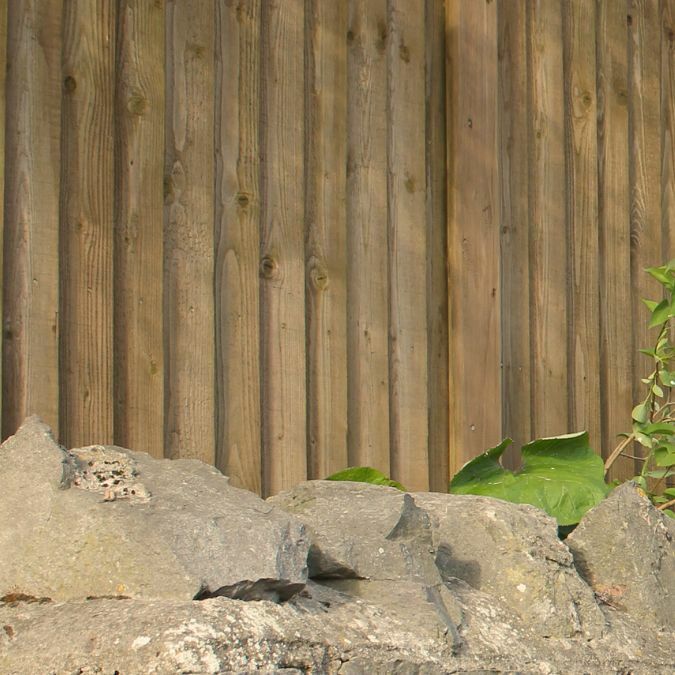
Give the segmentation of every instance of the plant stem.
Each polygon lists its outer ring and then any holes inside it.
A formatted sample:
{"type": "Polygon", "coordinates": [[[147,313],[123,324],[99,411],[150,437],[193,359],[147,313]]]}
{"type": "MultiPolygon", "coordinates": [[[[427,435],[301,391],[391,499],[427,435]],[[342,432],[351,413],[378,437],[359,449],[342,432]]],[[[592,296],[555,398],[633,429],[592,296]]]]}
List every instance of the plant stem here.
{"type": "Polygon", "coordinates": [[[629,443],[635,440],[635,435],[636,434],[632,433],[624,439],[614,450],[610,455],[606,461],[604,466],[605,470],[605,479],[608,472],[611,467],[618,458],[629,443]]]}
{"type": "Polygon", "coordinates": [[[673,499],[669,501],[655,507],[659,510],[664,510],[669,507],[675,505],[675,499],[673,499]]]}

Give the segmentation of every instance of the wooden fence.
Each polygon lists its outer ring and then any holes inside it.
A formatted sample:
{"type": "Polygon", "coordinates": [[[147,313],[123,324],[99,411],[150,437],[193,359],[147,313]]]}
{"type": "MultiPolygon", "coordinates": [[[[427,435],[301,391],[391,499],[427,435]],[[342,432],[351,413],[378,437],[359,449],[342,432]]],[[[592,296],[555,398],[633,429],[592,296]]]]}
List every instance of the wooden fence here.
{"type": "Polygon", "coordinates": [[[635,349],[650,342],[639,297],[658,292],[641,269],[675,255],[675,45],[675,0],[531,0],[199,0],[0,0],[0,73],[6,73],[4,144],[0,141],[4,186],[2,428],[5,437],[30,413],[39,413],[67,446],[109,442],[167,457],[196,457],[218,466],[234,483],[266,495],[353,464],[375,465],[413,489],[445,490],[449,474],[507,434],[520,443],[536,436],[588,428],[596,448],[609,452],[615,434],[628,428],[643,366],[635,349]]]}

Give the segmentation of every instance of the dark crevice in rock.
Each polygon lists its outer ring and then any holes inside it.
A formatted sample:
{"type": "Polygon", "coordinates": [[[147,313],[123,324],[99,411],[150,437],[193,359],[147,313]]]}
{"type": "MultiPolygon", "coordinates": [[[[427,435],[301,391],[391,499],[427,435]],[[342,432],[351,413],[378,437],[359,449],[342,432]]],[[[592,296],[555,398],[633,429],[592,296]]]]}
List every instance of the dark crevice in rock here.
{"type": "Polygon", "coordinates": [[[434,586],[427,586],[426,591],[427,601],[433,605],[438,616],[446,627],[447,632],[451,638],[451,646],[453,655],[457,655],[463,646],[464,642],[459,633],[458,628],[450,615],[441,595],[439,588],[434,586]]]}
{"type": "Polygon", "coordinates": [[[312,544],[309,549],[307,562],[309,578],[314,580],[321,579],[356,579],[363,578],[351,567],[346,565],[327,554],[317,546],[312,544]]]}
{"type": "Polygon", "coordinates": [[[276,579],[259,579],[254,581],[244,580],[231,585],[222,586],[212,592],[208,587],[204,587],[192,598],[197,601],[218,597],[227,597],[231,599],[247,601],[268,601],[276,603],[281,603],[290,599],[305,588],[305,584],[276,579]]]}
{"type": "Polygon", "coordinates": [[[128,600],[133,599],[129,596],[125,595],[90,595],[85,597],[87,601],[98,600],[128,600]]]}
{"type": "Polygon", "coordinates": [[[38,604],[53,603],[52,599],[48,597],[37,597],[27,594],[19,592],[4,594],[0,599],[0,603],[3,603],[13,607],[17,606],[17,604],[22,602],[27,603],[40,603],[38,604]]]}
{"type": "Polygon", "coordinates": [[[318,583],[325,581],[340,579],[359,580],[367,580],[369,577],[360,576],[352,570],[348,568],[343,568],[344,573],[341,571],[320,573],[309,577],[312,580],[318,583]]]}

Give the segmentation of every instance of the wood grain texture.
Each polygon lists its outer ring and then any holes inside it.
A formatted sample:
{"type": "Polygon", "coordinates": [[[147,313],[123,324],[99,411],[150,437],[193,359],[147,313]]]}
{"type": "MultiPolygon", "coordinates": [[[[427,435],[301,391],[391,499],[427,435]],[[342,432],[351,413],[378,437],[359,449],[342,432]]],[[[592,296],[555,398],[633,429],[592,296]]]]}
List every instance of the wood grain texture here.
{"type": "Polygon", "coordinates": [[[346,295],[347,273],[346,237],[347,67],[346,39],[348,15],[348,3],[331,0],[307,0],[306,5],[306,152],[306,259],[308,394],[308,476],[313,479],[325,477],[348,466],[347,439],[347,324],[346,295]]]}
{"type": "Polygon", "coordinates": [[[217,3],[216,38],[216,259],[215,264],[217,385],[216,466],[236,485],[260,494],[262,490],[261,430],[260,423],[260,309],[259,305],[260,193],[259,131],[260,113],[259,99],[260,73],[260,2],[256,1],[235,4],[217,3]]]}
{"type": "MultiPolygon", "coordinates": [[[[598,198],[600,301],[600,377],[603,456],[607,457],[620,440],[617,435],[630,429],[630,417],[633,404],[632,379],[634,353],[631,327],[627,322],[626,311],[631,305],[630,212],[628,125],[628,70],[626,16],[625,8],[619,3],[608,3],[603,0],[597,0],[597,40],[598,198]]],[[[614,464],[609,478],[622,480],[634,476],[634,461],[623,457],[614,464]]]]}
{"type": "Polygon", "coordinates": [[[163,3],[149,3],[138,0],[123,0],[118,3],[116,75],[116,142],[115,223],[114,388],[115,411],[114,424],[114,443],[161,458],[164,454],[164,365],[163,342],[163,163],[165,102],[164,89],[165,38],[163,3]]]}
{"type": "Polygon", "coordinates": [[[497,174],[497,3],[466,3],[461,0],[452,0],[447,6],[451,87],[448,102],[450,146],[449,195],[451,206],[449,210],[450,373],[450,473],[454,474],[465,462],[501,440],[501,376],[499,367],[501,350],[499,231],[499,202],[497,174]]]}
{"type": "MultiPolygon", "coordinates": [[[[6,104],[7,37],[7,0],[0,0],[0,242],[4,242],[4,194],[6,157],[5,134],[6,104]]],[[[3,264],[4,246],[0,244],[0,282],[4,292],[3,274],[4,268],[3,264]]],[[[2,426],[3,407],[2,402],[2,387],[0,383],[0,431],[2,426]]],[[[2,360],[0,357],[0,382],[2,384],[3,369],[2,360]]],[[[5,316],[3,306],[0,305],[0,316],[5,316]]],[[[0,291],[0,304],[4,294],[0,291]]],[[[4,432],[1,437],[5,438],[4,432]]]]}
{"type": "Polygon", "coordinates": [[[60,258],[61,285],[60,306],[60,414],[61,440],[68,447],[113,441],[113,392],[112,388],[113,318],[113,190],[114,182],[113,143],[115,8],[112,0],[76,0],[63,4],[63,51],[62,62],[63,92],[61,158],[60,258]]]}
{"type": "Polygon", "coordinates": [[[662,202],[662,213],[663,263],[675,257],[675,0],[663,0],[661,4],[661,19],[660,23],[662,27],[661,46],[661,80],[662,154],[663,158],[662,167],[662,184],[661,188],[662,202]]]}
{"type": "MultiPolygon", "coordinates": [[[[661,45],[661,76],[662,172],[661,198],[662,212],[662,236],[663,246],[662,261],[667,262],[675,257],[675,0],[663,0],[661,4],[661,23],[662,28],[661,45]]],[[[668,478],[670,486],[675,485],[675,477],[668,478]]],[[[675,329],[671,332],[675,338],[675,329]]]]}
{"type": "Polygon", "coordinates": [[[428,334],[427,311],[427,229],[421,225],[426,217],[426,176],[425,155],[419,150],[425,146],[425,5],[423,0],[390,0],[388,11],[388,173],[389,262],[390,446],[392,476],[411,490],[429,490],[428,447],[428,395],[427,382],[428,334]]]}
{"type": "Polygon", "coordinates": [[[585,0],[572,0],[563,5],[563,24],[566,178],[568,246],[569,256],[567,284],[569,329],[568,358],[569,428],[573,431],[588,430],[591,447],[601,450],[599,287],[598,263],[599,259],[597,158],[597,111],[595,46],[596,32],[596,4],[585,0]]]}
{"type": "MultiPolygon", "coordinates": [[[[661,30],[658,0],[629,0],[628,11],[629,109],[630,223],[632,290],[632,321],[634,329],[634,354],[640,348],[653,347],[657,336],[656,330],[647,328],[648,312],[640,298],[661,299],[661,289],[657,282],[644,272],[645,267],[661,264],[662,252],[661,208],[661,113],[660,102],[661,30]]],[[[633,400],[637,402],[645,397],[644,387],[639,379],[647,376],[652,366],[651,360],[641,354],[635,357],[633,400]]]]}
{"type": "Polygon", "coordinates": [[[211,464],[215,463],[215,367],[214,322],[214,164],[213,160],[214,124],[214,3],[210,0],[199,3],[199,12],[188,3],[169,1],[166,6],[167,92],[165,171],[165,303],[164,307],[166,388],[165,426],[166,453],[169,457],[196,458],[211,464]]]}
{"type": "Polygon", "coordinates": [[[390,471],[388,333],[387,212],[387,79],[386,71],[387,31],[386,0],[351,0],[349,10],[348,51],[348,79],[349,83],[347,197],[348,253],[348,444],[350,465],[372,466],[386,473],[390,471]]]}
{"type": "Polygon", "coordinates": [[[568,369],[567,348],[568,343],[567,284],[568,279],[565,192],[565,167],[562,27],[561,4],[553,0],[536,0],[528,5],[528,29],[530,62],[529,87],[531,123],[529,149],[530,188],[529,211],[530,233],[530,298],[532,381],[532,431],[535,438],[569,432],[567,373],[568,369]]]}
{"type": "Polygon", "coordinates": [[[527,16],[525,2],[498,4],[499,38],[499,122],[500,126],[499,171],[501,202],[501,221],[502,353],[502,409],[504,434],[515,441],[505,454],[503,463],[511,468],[518,468],[519,448],[533,438],[530,413],[531,401],[530,320],[529,255],[530,245],[528,203],[529,190],[528,147],[529,112],[528,107],[527,16]]]}
{"type": "MultiPolygon", "coordinates": [[[[23,1],[10,3],[8,16],[6,2],[0,10],[8,21],[8,30],[2,32],[8,39],[7,97],[1,98],[7,109],[6,176],[4,283],[3,398],[3,437],[13,434],[27,415],[38,414],[59,434],[58,316],[59,266],[58,254],[61,110],[61,2],[43,4],[23,1]]],[[[7,50],[0,45],[3,62],[7,50]]],[[[6,68],[0,64],[3,77],[6,68]]],[[[3,135],[6,125],[0,124],[3,135]]]]}
{"type": "Polygon", "coordinates": [[[448,347],[447,222],[447,200],[446,196],[447,174],[445,58],[445,0],[426,0],[426,171],[427,277],[428,383],[429,417],[428,444],[429,490],[447,492],[449,478],[448,411],[449,396],[448,347]]]}
{"type": "Polygon", "coordinates": [[[261,294],[263,388],[262,392],[263,494],[274,494],[305,479],[307,472],[306,431],[305,290],[304,240],[304,21],[304,1],[269,0],[262,6],[262,104],[263,108],[262,149],[263,160],[262,181],[261,294]]]}

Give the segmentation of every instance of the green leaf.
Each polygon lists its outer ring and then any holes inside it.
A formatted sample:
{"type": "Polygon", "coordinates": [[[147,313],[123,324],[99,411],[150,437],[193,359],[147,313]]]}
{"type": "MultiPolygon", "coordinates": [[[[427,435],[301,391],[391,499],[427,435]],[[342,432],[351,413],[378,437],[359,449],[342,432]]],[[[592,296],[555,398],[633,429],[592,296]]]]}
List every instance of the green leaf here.
{"type": "Polygon", "coordinates": [[[652,358],[656,359],[657,355],[654,349],[639,349],[638,352],[646,355],[652,358]]]}
{"type": "Polygon", "coordinates": [[[647,472],[644,475],[647,477],[656,479],[661,480],[669,477],[675,474],[675,472],[672,471],[667,469],[656,470],[647,472]]]}
{"type": "Polygon", "coordinates": [[[664,299],[657,306],[653,311],[648,325],[650,328],[664,324],[670,317],[670,312],[671,310],[670,303],[664,299]]]}
{"type": "Polygon", "coordinates": [[[383,485],[397,488],[400,490],[407,491],[400,483],[389,478],[384,474],[376,469],[369,467],[351,467],[333,474],[325,479],[327,480],[360,482],[378,485],[383,485]]]}
{"type": "Polygon", "coordinates": [[[646,305],[650,312],[653,312],[659,303],[656,301],[645,299],[641,299],[642,302],[646,305]]]}
{"type": "Polygon", "coordinates": [[[651,267],[644,270],[648,273],[660,283],[664,285],[669,285],[672,281],[672,274],[670,274],[671,270],[669,270],[668,266],[661,266],[659,267],[651,267]]]}
{"type": "MultiPolygon", "coordinates": [[[[668,336],[665,331],[660,337],[656,345],[656,351],[662,356],[665,349],[666,350],[668,343],[668,336]]],[[[672,302],[671,307],[672,309],[672,302]]]]}
{"type": "Polygon", "coordinates": [[[648,436],[636,430],[635,435],[636,440],[643,446],[651,449],[653,445],[653,440],[648,436]]]}
{"type": "Polygon", "coordinates": [[[668,516],[674,519],[675,519],[675,511],[674,511],[670,509],[665,509],[661,512],[664,513],[668,516]]]}
{"type": "Polygon", "coordinates": [[[671,488],[668,488],[663,491],[663,494],[669,497],[674,498],[675,498],[675,487],[671,488]]]}
{"type": "Polygon", "coordinates": [[[658,422],[656,423],[651,423],[642,425],[640,429],[643,433],[651,435],[652,434],[658,434],[675,435],[675,424],[666,422],[658,422]]]}
{"type": "Polygon", "coordinates": [[[640,488],[645,492],[647,492],[647,484],[646,480],[643,476],[639,475],[638,475],[630,479],[634,482],[637,483],[640,488]]]}
{"type": "Polygon", "coordinates": [[[664,369],[659,371],[659,378],[661,382],[664,386],[669,387],[675,386],[675,373],[674,373],[664,369]]]}
{"type": "Polygon", "coordinates": [[[655,464],[660,467],[669,467],[675,465],[675,444],[669,443],[660,444],[655,450],[654,448],[653,455],[655,464]]]}
{"type": "Polygon", "coordinates": [[[632,419],[640,423],[646,423],[649,418],[649,403],[650,402],[646,401],[636,406],[635,406],[632,412],[632,419]]]}
{"type": "Polygon", "coordinates": [[[475,494],[493,497],[517,503],[527,503],[542,509],[557,519],[559,526],[576,524],[586,512],[601,501],[611,489],[604,481],[603,461],[589,446],[587,432],[535,440],[522,447],[522,468],[515,473],[502,467],[499,460],[511,440],[507,439],[469,462],[455,475],[450,484],[449,491],[455,494],[475,494]]]}
{"type": "Polygon", "coordinates": [[[660,386],[656,384],[652,384],[651,390],[654,394],[655,396],[659,397],[663,397],[664,393],[660,386]]]}

